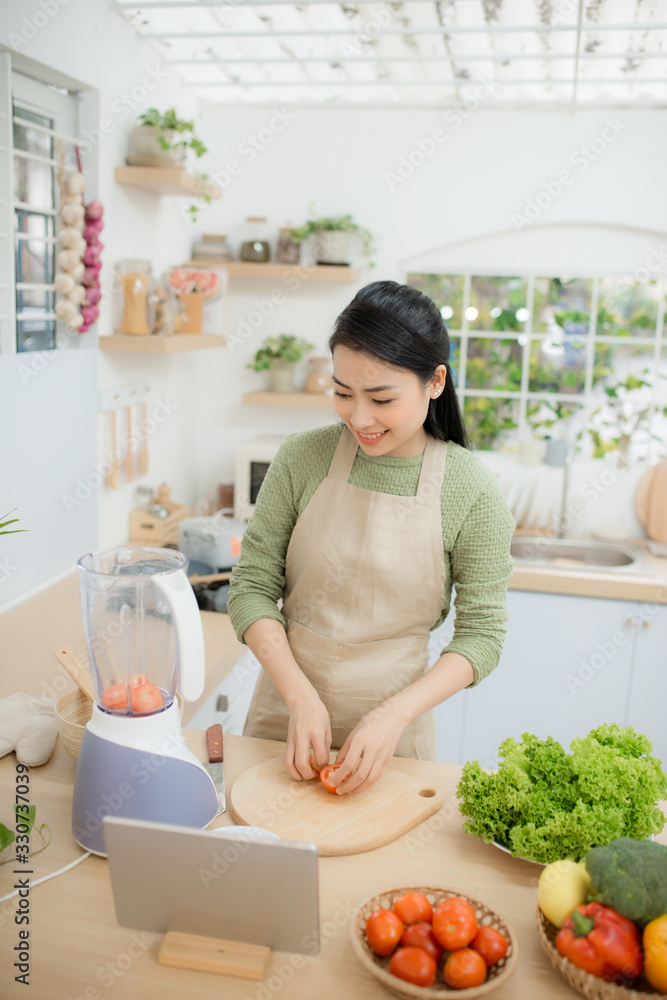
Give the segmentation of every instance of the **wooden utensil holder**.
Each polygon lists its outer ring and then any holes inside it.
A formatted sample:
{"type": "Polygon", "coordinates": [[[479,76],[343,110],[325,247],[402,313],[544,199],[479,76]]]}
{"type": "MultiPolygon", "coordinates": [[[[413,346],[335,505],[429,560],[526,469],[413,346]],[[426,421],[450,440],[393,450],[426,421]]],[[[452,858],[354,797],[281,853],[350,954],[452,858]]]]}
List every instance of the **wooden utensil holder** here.
{"type": "Polygon", "coordinates": [[[158,490],[156,502],[167,508],[169,512],[167,517],[161,518],[149,513],[153,503],[147,504],[135,509],[130,512],[130,540],[134,542],[144,542],[158,547],[178,544],[178,523],[191,515],[191,508],[185,505],[180,505],[171,501],[169,487],[163,485],[158,490]]]}

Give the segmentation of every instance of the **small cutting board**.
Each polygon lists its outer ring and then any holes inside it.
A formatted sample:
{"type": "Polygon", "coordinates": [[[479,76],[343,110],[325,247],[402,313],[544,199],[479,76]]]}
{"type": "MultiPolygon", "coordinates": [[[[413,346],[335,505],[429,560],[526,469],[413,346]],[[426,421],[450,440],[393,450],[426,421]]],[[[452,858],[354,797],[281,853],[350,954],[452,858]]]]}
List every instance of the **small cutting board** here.
{"type": "Polygon", "coordinates": [[[394,840],[438,811],[444,803],[444,792],[388,765],[379,781],[362,793],[350,795],[335,795],[327,791],[319,780],[294,781],[285,768],[282,756],[261,763],[244,772],[232,786],[230,798],[232,815],[238,823],[268,829],[284,839],[315,843],[323,856],[356,854],[375,849],[394,840]]]}

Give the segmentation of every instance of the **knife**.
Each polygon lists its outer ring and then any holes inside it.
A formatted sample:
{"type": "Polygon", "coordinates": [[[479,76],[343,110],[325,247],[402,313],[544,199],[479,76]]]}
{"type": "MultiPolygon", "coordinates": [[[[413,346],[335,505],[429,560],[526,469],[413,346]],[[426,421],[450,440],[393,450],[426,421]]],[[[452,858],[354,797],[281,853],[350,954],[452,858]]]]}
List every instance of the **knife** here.
{"type": "Polygon", "coordinates": [[[206,731],[206,735],[208,751],[208,762],[204,765],[213,781],[215,786],[218,798],[218,810],[215,818],[226,811],[226,803],[224,769],[223,735],[221,724],[217,723],[209,727],[206,731]]]}

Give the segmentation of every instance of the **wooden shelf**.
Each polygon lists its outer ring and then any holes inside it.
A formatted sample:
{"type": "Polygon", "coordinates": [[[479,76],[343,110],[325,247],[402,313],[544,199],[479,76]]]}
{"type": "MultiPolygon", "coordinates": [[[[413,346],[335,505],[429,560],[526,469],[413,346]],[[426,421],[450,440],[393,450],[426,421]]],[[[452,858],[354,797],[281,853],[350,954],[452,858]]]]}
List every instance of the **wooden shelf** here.
{"type": "Polygon", "coordinates": [[[172,195],[186,197],[201,197],[206,189],[211,198],[219,198],[222,190],[215,184],[189,174],[185,169],[165,167],[116,166],[114,174],[116,182],[146,189],[160,195],[172,195]]]}
{"type": "Polygon", "coordinates": [[[354,268],[341,265],[320,265],[312,267],[304,267],[300,265],[289,265],[281,263],[256,263],[215,258],[211,259],[189,261],[183,266],[204,269],[208,267],[218,268],[224,267],[230,277],[261,278],[279,278],[291,276],[303,280],[315,280],[349,282],[359,281],[362,273],[361,268],[354,268]]]}
{"type": "Polygon", "coordinates": [[[242,400],[244,405],[291,407],[306,408],[329,409],[333,408],[333,398],[328,395],[302,392],[285,393],[275,392],[251,392],[243,395],[242,400]]]}
{"type": "Polygon", "coordinates": [[[113,334],[98,337],[100,350],[151,353],[170,353],[226,346],[226,337],[214,335],[179,334],[169,336],[143,335],[130,335],[113,334]]]}

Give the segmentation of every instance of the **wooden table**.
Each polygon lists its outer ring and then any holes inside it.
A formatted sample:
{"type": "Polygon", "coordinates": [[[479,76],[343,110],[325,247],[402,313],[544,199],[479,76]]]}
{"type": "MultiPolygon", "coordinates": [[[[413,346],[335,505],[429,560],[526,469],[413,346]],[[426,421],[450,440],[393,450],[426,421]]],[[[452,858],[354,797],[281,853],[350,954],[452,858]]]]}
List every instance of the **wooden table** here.
{"type": "MultiPolygon", "coordinates": [[[[0,905],[0,996],[52,1000],[119,998],[126,1000],[180,1000],[184,997],[305,1000],[386,999],[388,995],[360,966],[348,946],[350,920],[360,901],[382,890],[417,885],[451,888],[480,899],[499,912],[517,932],[520,944],[519,966],[513,978],[493,995],[499,1000],[572,998],[572,994],[542,953],[534,926],[539,866],[514,859],[464,833],[454,794],[461,768],[453,765],[396,759],[397,767],[447,791],[442,811],[396,841],[375,851],[352,856],[319,859],[322,949],[317,957],[275,952],[264,984],[165,967],[156,960],[162,936],[123,928],[116,922],[106,859],[91,856],[66,873],[33,888],[30,897],[30,950],[32,957],[29,990],[13,981],[13,948],[18,942],[18,927],[14,925],[15,898],[0,905]]],[[[32,859],[33,880],[62,867],[83,854],[70,832],[70,811],[75,764],[58,741],[51,761],[30,771],[30,800],[36,807],[37,823],[47,823],[54,837],[48,848],[32,859]]],[[[242,737],[226,736],[227,789],[246,768],[281,752],[281,744],[242,737]]],[[[13,753],[0,760],[0,819],[8,822],[15,781],[16,760],[13,753]]],[[[14,863],[0,867],[0,897],[12,890],[14,863]]],[[[186,729],[186,738],[193,751],[204,759],[204,733],[186,729]]],[[[231,825],[228,811],[212,825],[231,825]]],[[[289,900],[285,900],[285,915],[289,920],[289,900]]],[[[33,837],[31,847],[35,850],[39,839],[33,837]]]]}

